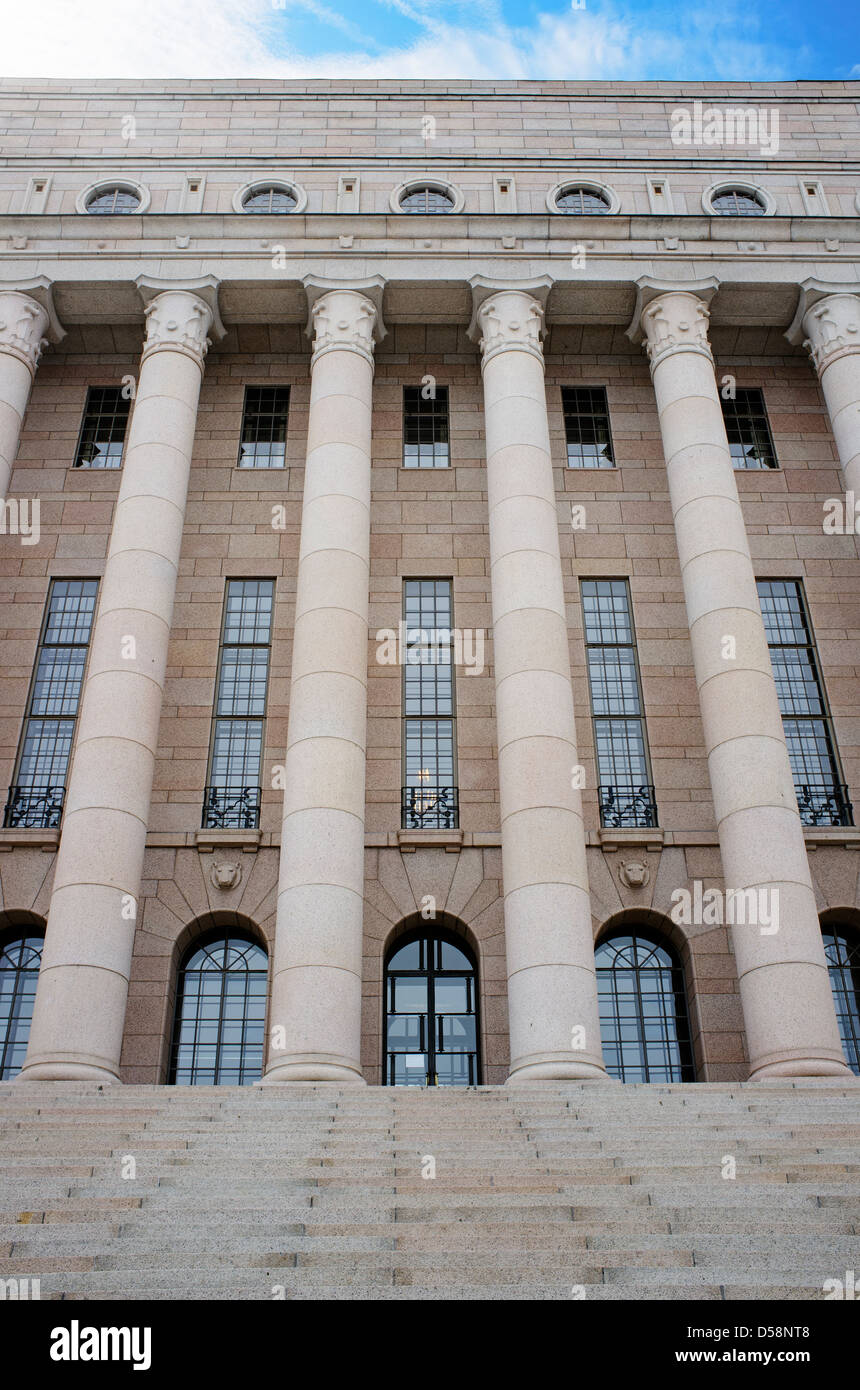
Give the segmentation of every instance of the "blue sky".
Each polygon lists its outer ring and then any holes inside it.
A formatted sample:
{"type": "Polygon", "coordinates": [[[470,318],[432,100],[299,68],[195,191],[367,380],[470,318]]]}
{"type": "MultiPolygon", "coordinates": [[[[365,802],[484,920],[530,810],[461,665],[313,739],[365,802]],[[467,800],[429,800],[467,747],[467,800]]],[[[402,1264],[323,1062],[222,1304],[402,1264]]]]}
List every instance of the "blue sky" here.
{"type": "Polygon", "coordinates": [[[770,80],[806,78],[860,78],[860,0],[592,0],[279,0],[26,0],[18,5],[6,0],[0,35],[0,74],[7,76],[86,77],[398,77],[602,79],[770,80]]]}

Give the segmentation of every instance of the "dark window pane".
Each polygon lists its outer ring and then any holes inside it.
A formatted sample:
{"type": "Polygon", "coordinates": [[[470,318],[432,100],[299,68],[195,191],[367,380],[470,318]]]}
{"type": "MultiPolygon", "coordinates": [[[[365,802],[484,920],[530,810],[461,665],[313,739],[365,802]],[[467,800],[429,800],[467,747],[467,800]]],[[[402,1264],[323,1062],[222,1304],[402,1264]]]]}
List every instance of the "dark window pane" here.
{"type": "Polygon", "coordinates": [[[733,465],[737,469],[774,468],[778,466],[762,391],[757,388],[736,388],[734,399],[720,398],[728,442],[733,465]]]}
{"type": "Polygon", "coordinates": [[[402,822],[405,827],[453,828],[458,824],[458,796],[456,784],[456,725],[451,580],[405,580],[403,606],[405,630],[405,647],[403,671],[403,755],[402,822]]]}
{"type": "Polygon", "coordinates": [[[737,190],[725,190],[711,198],[712,208],[717,215],[750,216],[763,216],[765,211],[764,206],[760,199],[754,195],[737,190]]]}
{"type": "Polygon", "coordinates": [[[88,392],[86,406],[74,462],[74,466],[104,469],[118,469],[121,464],[130,407],[130,401],[122,396],[122,387],[91,387],[88,392]]]}
{"type": "Polygon", "coordinates": [[[274,580],[230,580],[227,585],[222,643],[219,656],[208,783],[204,794],[203,827],[230,828],[252,828],[259,824],[262,762],[274,592],[274,580]]]}
{"type": "Polygon", "coordinates": [[[257,190],[245,197],[242,204],[244,211],[254,213],[289,213],[297,206],[297,200],[295,196],[285,189],[274,187],[268,187],[257,190]]]}
{"type": "Polygon", "coordinates": [[[593,214],[604,214],[608,212],[610,205],[608,200],[603,193],[577,186],[572,186],[563,190],[556,198],[556,208],[563,213],[578,215],[593,214]]]}
{"type": "Polygon", "coordinates": [[[451,211],[454,206],[454,198],[445,191],[427,185],[427,186],[413,188],[400,199],[400,207],[404,212],[416,214],[447,213],[451,211]]]}
{"type": "Polygon", "coordinates": [[[59,826],[69,762],[98,587],[97,580],[57,580],[52,581],[23,728],[16,771],[5,810],[4,825],[26,828],[59,826]]]}
{"type": "Polygon", "coordinates": [[[758,581],[758,591],[801,818],[805,825],[849,825],[853,823],[853,815],[847,789],[842,782],[832,727],[820,673],[815,645],[799,581],[793,580],[758,581]]]}
{"type": "Polygon", "coordinates": [[[695,1081],[690,1029],[683,970],[667,946],[637,935],[621,934],[602,941],[595,951],[598,985],[603,1053],[608,1074],[623,1081],[650,1082],[695,1081]]]}
{"type": "Polygon", "coordinates": [[[404,387],[403,441],[403,466],[410,468],[445,468],[449,466],[449,432],[448,387],[426,385],[421,387],[404,387]]]}
{"type": "Polygon", "coordinates": [[[605,387],[572,388],[564,386],[562,393],[568,466],[582,468],[611,468],[615,466],[611,439],[608,407],[605,387]]]}
{"type": "Polygon", "coordinates": [[[582,580],[581,591],[598,776],[601,823],[607,826],[651,826],[657,823],[654,789],[650,784],[649,757],[627,580],[582,580]]]}
{"type": "Polygon", "coordinates": [[[860,1075],[860,934],[854,928],[848,926],[823,929],[823,939],[839,1029],[847,1062],[855,1074],[860,1075]]]}
{"type": "Polygon", "coordinates": [[[0,937],[0,1080],[8,1080],[17,1075],[25,1059],[44,937],[40,933],[27,932],[0,937]]]}
{"type": "Polygon", "coordinates": [[[127,214],[136,211],[140,206],[141,201],[138,195],[129,190],[118,188],[112,188],[100,192],[91,197],[87,204],[87,214],[127,214]]]}
{"type": "Polygon", "coordinates": [[[289,405],[289,387],[250,387],[246,388],[238,466],[242,468],[283,468],[285,464],[286,440],[289,405]]]}
{"type": "Polygon", "coordinates": [[[429,931],[417,934],[389,957],[385,973],[386,1006],[384,1056],[384,1083],[390,1085],[479,1085],[476,969],[466,949],[449,941],[447,937],[429,931]],[[444,959],[457,967],[456,975],[446,974],[439,962],[444,959]]]}
{"type": "Polygon", "coordinates": [[[262,1076],[264,1037],[264,1013],[258,1002],[265,999],[268,970],[267,954],[258,944],[240,936],[226,936],[209,941],[201,947],[192,948],[179,973],[169,1084],[251,1084],[262,1076]]]}

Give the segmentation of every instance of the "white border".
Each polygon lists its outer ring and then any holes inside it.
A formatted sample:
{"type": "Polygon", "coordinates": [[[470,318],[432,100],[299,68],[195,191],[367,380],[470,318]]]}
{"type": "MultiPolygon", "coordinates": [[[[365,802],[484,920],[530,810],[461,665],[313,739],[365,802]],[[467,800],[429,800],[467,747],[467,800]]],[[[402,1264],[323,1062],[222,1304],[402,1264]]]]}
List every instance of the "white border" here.
{"type": "Polygon", "coordinates": [[[429,176],[416,176],[401,183],[392,190],[389,201],[391,211],[400,215],[415,215],[406,212],[401,205],[401,199],[410,192],[428,188],[445,194],[453,199],[453,206],[445,212],[424,214],[429,216],[457,214],[463,210],[465,199],[463,192],[455,185],[447,180],[429,176]]]}
{"type": "Polygon", "coordinates": [[[150,205],[151,197],[148,187],[136,181],[123,176],[122,177],[104,178],[88,186],[77,195],[75,204],[77,213],[98,216],[114,216],[118,215],[133,216],[146,212],[150,205]],[[118,214],[98,213],[89,213],[88,204],[95,196],[115,189],[132,193],[140,199],[140,203],[133,213],[118,214]]]}
{"type": "Polygon", "coordinates": [[[613,188],[593,179],[574,177],[557,184],[547,192],[546,201],[549,212],[556,215],[571,216],[599,216],[617,214],[620,209],[620,198],[613,188]],[[557,206],[557,200],[564,192],[580,189],[595,194],[605,199],[608,205],[603,213],[569,214],[557,206]]]}
{"type": "Polygon", "coordinates": [[[728,216],[733,214],[718,213],[713,207],[712,199],[720,193],[735,191],[756,197],[761,203],[763,207],[763,216],[773,216],[776,210],[776,200],[770,192],[760,186],[741,179],[723,179],[705,189],[702,195],[702,206],[705,213],[710,216],[728,216]]]}
{"type": "Polygon", "coordinates": [[[273,216],[294,215],[303,212],[307,205],[307,193],[303,187],[289,179],[274,177],[263,177],[247,184],[238,189],[233,197],[232,204],[234,212],[252,216],[269,215],[273,216]],[[286,214],[274,212],[269,214],[249,213],[244,204],[245,199],[257,192],[266,191],[270,189],[286,192],[296,199],[296,206],[286,214]]]}

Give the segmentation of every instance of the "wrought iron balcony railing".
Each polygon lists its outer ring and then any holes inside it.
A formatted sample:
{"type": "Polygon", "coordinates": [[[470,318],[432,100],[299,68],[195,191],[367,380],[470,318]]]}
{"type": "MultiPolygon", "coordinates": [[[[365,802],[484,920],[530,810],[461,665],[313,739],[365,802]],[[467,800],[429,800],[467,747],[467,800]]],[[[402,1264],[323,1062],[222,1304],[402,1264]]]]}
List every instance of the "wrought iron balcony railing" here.
{"type": "Polygon", "coordinates": [[[797,801],[802,823],[806,826],[850,826],[854,824],[852,803],[849,798],[847,785],[826,781],[796,783],[797,801]]]}
{"type": "Polygon", "coordinates": [[[19,784],[10,786],[8,799],[4,811],[4,826],[8,828],[57,828],[60,824],[66,787],[62,785],[36,784],[19,784]]]}
{"type": "Polygon", "coordinates": [[[253,829],[259,826],[261,795],[261,786],[221,785],[208,785],[204,790],[203,816],[202,828],[253,829]]]}
{"type": "Polygon", "coordinates": [[[615,784],[598,786],[601,826],[611,828],[638,827],[656,827],[658,823],[654,787],[650,785],[615,784]]]}
{"type": "Polygon", "coordinates": [[[458,827],[459,808],[457,787],[419,785],[403,787],[401,804],[402,814],[402,827],[408,829],[423,828],[452,829],[458,827]]]}

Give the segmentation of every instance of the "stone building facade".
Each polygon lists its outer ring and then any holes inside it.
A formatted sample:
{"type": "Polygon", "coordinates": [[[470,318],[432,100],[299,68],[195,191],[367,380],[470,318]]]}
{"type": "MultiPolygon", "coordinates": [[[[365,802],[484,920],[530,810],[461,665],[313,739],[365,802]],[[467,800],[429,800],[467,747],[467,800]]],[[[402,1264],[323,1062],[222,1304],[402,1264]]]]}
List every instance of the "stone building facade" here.
{"type": "Polygon", "coordinates": [[[821,927],[850,944],[860,922],[860,837],[849,802],[860,786],[860,563],[852,509],[860,488],[860,89],[841,82],[725,87],[567,83],[5,83],[0,195],[0,477],[8,502],[0,545],[0,784],[11,787],[0,843],[0,926],[6,939],[47,929],[25,1076],[161,1083],[170,1079],[178,973],[192,943],[231,929],[267,947],[266,1079],[383,1082],[385,962],[400,934],[433,923],[463,941],[476,964],[480,1070],[483,1083],[603,1076],[594,947],[622,929],[667,943],[685,986],[692,1072],[699,1081],[848,1073],[843,1053],[851,1001],[834,1001],[821,927]],[[404,581],[450,581],[455,629],[482,635],[483,666],[455,665],[457,814],[423,824],[405,809],[403,665],[380,660],[380,634],[402,623],[404,581]],[[258,823],[205,824],[215,693],[228,580],[274,581],[258,823]],[[52,580],[98,580],[98,599],[59,806],[32,806],[20,758],[52,580]],[[583,582],[626,582],[648,759],[626,811],[600,771],[600,696],[590,676],[583,582]],[[831,784],[808,793],[784,734],[785,681],[775,680],[755,582],[797,585],[814,641],[831,784]],[[239,467],[247,389],[290,387],[283,467],[239,467]],[[448,466],[404,466],[404,391],[448,391],[448,466]],[[82,426],[94,388],[125,389],[131,408],[119,466],[80,466],[82,426]],[[611,452],[573,452],[562,392],[605,391],[611,452]],[[771,466],[739,466],[726,404],[755,397],[764,404],[771,466]],[[752,889],[748,902],[778,902],[780,922],[727,922],[718,904],[752,889]],[[826,526],[843,501],[849,525],[826,526]]]}

